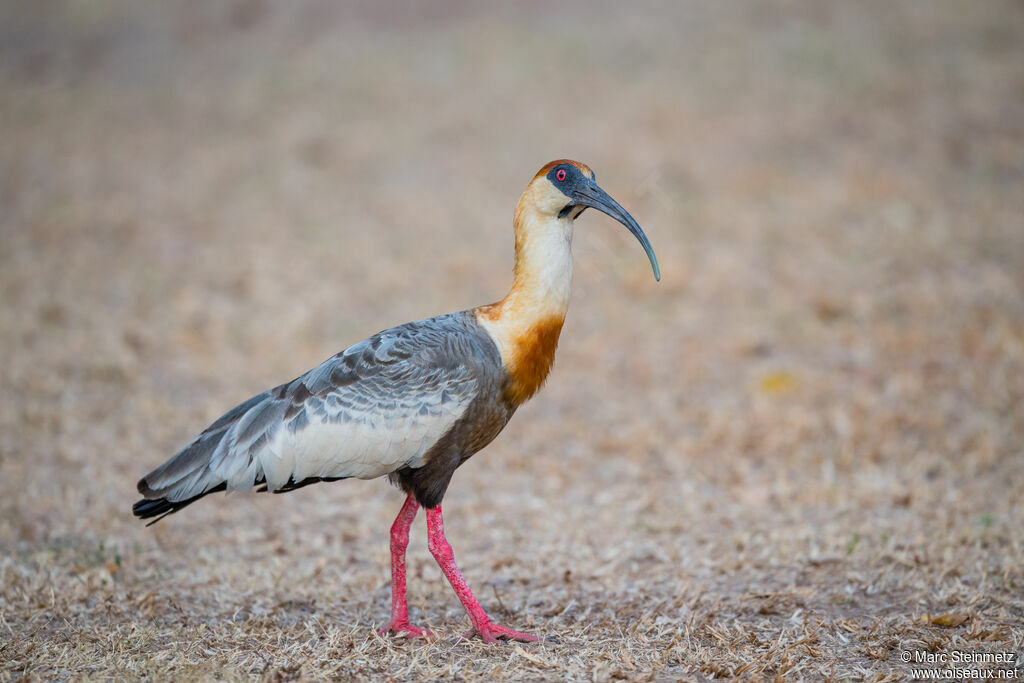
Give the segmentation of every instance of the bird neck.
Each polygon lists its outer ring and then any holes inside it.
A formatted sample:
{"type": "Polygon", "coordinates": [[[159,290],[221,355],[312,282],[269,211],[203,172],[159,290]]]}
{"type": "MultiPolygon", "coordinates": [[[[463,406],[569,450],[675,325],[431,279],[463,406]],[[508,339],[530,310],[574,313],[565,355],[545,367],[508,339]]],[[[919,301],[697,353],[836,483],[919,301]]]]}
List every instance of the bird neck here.
{"type": "Polygon", "coordinates": [[[570,217],[560,218],[539,212],[527,202],[520,201],[515,217],[515,247],[516,255],[513,286],[501,301],[476,309],[477,319],[497,344],[509,378],[505,390],[506,401],[514,408],[529,398],[540,389],[552,366],[559,336],[569,305],[573,267],[571,249],[573,223],[570,217]]]}
{"type": "Polygon", "coordinates": [[[514,279],[512,287],[501,303],[507,312],[526,318],[539,318],[558,317],[564,320],[569,304],[573,271],[572,252],[573,221],[569,217],[561,218],[541,214],[531,207],[517,209],[515,224],[515,256],[514,279]]]}

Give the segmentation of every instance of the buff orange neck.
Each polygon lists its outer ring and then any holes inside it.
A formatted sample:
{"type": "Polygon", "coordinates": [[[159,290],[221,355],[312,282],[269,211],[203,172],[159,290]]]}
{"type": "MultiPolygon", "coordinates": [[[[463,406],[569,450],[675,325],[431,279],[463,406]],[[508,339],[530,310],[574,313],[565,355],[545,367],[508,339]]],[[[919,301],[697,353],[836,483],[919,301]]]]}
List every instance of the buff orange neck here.
{"type": "Polygon", "coordinates": [[[573,222],[570,216],[560,217],[548,207],[548,183],[539,173],[518,201],[515,214],[515,257],[514,282],[508,294],[500,301],[476,309],[477,320],[496,342],[509,378],[505,393],[506,400],[513,408],[527,400],[541,388],[552,366],[560,333],[569,305],[573,267],[571,249],[573,222]]]}

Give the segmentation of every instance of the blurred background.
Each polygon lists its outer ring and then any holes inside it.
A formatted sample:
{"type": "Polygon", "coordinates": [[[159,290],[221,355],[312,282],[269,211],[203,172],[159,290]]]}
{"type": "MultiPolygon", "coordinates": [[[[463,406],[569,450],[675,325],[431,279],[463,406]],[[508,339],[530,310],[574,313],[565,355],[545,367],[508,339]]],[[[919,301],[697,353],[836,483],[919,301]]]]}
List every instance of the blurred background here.
{"type": "MultiPolygon", "coordinates": [[[[1019,2],[491,3],[74,2],[0,3],[0,571],[0,676],[189,676],[490,675],[575,678],[810,673],[871,678],[899,670],[898,651],[913,646],[1021,647],[1024,533],[1024,6],[1019,2]],[[560,156],[583,160],[651,236],[665,277],[655,284],[640,246],[615,222],[589,211],[576,225],[574,298],[549,385],[490,446],[457,472],[446,500],[449,534],[468,579],[499,621],[563,639],[562,644],[517,651],[379,640],[371,632],[388,618],[387,529],[403,498],[382,481],[326,484],[286,496],[218,496],[146,530],[130,515],[136,481],[231,406],[387,326],[498,300],[512,281],[512,208],[538,167],[560,156]]],[[[466,620],[425,548],[419,521],[410,551],[413,619],[455,633],[466,620]]]]}

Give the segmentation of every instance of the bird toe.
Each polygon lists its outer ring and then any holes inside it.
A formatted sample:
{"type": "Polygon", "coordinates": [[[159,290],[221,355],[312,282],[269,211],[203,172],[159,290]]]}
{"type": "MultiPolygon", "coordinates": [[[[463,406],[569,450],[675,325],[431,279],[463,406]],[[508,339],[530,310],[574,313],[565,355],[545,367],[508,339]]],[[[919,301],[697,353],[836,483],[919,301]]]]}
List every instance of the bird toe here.
{"type": "Polygon", "coordinates": [[[463,637],[467,639],[477,635],[486,643],[495,643],[499,640],[504,640],[524,642],[538,642],[543,640],[542,638],[529,634],[517,631],[507,627],[492,623],[488,623],[480,627],[476,627],[465,633],[463,637]]]}
{"type": "Polygon", "coordinates": [[[389,635],[401,636],[408,638],[427,638],[434,637],[433,632],[413,626],[407,622],[401,623],[392,622],[389,626],[379,629],[378,634],[382,636],[389,635]]]}

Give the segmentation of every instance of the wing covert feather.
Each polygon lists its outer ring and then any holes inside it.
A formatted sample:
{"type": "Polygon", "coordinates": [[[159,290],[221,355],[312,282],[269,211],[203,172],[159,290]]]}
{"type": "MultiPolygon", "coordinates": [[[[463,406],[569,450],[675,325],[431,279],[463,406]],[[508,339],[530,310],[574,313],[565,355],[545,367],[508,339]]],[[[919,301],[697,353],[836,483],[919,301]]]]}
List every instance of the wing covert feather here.
{"type": "Polygon", "coordinates": [[[296,379],[250,399],[223,416],[172,459],[143,479],[147,495],[162,495],[173,501],[186,499],[225,483],[228,490],[246,490],[263,481],[272,491],[309,478],[375,478],[403,467],[420,468],[425,453],[463,416],[480,391],[480,364],[488,354],[479,348],[480,338],[466,327],[474,322],[464,312],[407,324],[377,334],[341,352],[296,379]]]}

